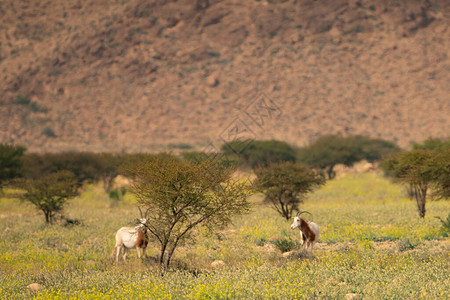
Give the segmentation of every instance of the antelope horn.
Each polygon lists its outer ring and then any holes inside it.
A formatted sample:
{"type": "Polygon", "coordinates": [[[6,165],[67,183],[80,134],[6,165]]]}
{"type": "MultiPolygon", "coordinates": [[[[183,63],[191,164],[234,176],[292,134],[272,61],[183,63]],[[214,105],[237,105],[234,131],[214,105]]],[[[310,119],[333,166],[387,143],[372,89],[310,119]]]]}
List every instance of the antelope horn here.
{"type": "Polygon", "coordinates": [[[141,218],[144,218],[140,207],[139,205],[138,208],[140,212],[141,218]]]}
{"type": "Polygon", "coordinates": [[[299,211],[297,214],[297,216],[302,215],[300,214],[306,213],[310,214],[313,221],[313,216],[310,212],[306,211],[299,211]]]}
{"type": "Polygon", "coordinates": [[[150,209],[151,208],[147,208],[146,212],[145,213],[144,218],[147,218],[147,215],[150,209]]]}

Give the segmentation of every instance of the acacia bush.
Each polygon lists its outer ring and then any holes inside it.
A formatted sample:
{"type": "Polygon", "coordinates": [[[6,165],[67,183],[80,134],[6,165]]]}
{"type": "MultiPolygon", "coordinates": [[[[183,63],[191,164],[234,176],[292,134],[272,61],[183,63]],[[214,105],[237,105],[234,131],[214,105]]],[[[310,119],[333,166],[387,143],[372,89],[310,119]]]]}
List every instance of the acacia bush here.
{"type": "Polygon", "coordinates": [[[135,165],[131,173],[135,179],[132,189],[140,206],[148,210],[147,219],[147,227],[160,245],[159,264],[168,268],[175,249],[190,236],[194,228],[201,226],[206,226],[212,230],[220,228],[231,221],[231,217],[247,212],[249,208],[247,197],[250,191],[244,183],[230,179],[234,169],[225,167],[217,162],[208,160],[197,163],[188,162],[169,154],[162,154],[135,165]]]}
{"type": "Polygon", "coordinates": [[[255,170],[257,177],[254,182],[254,189],[265,194],[265,201],[270,204],[277,212],[287,220],[291,218],[294,211],[299,210],[299,206],[303,201],[307,193],[311,192],[316,187],[326,183],[323,177],[305,165],[297,163],[287,162],[283,162],[271,165],[265,168],[260,168],[255,170]]]}
{"type": "Polygon", "coordinates": [[[53,223],[55,215],[61,212],[67,201],[69,199],[77,195],[79,186],[75,177],[71,172],[63,170],[43,176],[37,179],[29,179],[22,181],[21,187],[26,191],[22,196],[25,201],[29,202],[44,213],[46,223],[51,224],[53,223]]]}
{"type": "Polygon", "coordinates": [[[434,174],[433,165],[434,165],[432,152],[428,150],[414,150],[412,151],[400,153],[384,161],[382,165],[384,169],[388,171],[390,175],[397,179],[401,182],[407,184],[411,187],[417,206],[420,217],[423,218],[426,212],[426,203],[427,193],[434,178],[433,172],[434,174]]]}
{"type": "Polygon", "coordinates": [[[407,185],[412,196],[416,201],[420,217],[425,217],[426,209],[426,200],[429,195],[435,198],[449,199],[450,195],[450,144],[446,144],[432,140],[426,140],[423,145],[415,144],[414,150],[402,152],[392,156],[382,162],[381,166],[385,171],[386,175],[393,177],[396,180],[407,185]]]}

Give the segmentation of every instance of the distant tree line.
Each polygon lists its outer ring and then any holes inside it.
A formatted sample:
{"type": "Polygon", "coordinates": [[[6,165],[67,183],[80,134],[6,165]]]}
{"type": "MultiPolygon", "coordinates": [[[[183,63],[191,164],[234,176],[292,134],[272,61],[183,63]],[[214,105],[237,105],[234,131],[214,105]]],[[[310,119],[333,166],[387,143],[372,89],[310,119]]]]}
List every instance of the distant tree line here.
{"type": "Polygon", "coordinates": [[[47,223],[53,223],[56,214],[61,212],[68,199],[72,198],[77,195],[80,187],[84,184],[89,183],[102,182],[105,190],[112,200],[119,200],[125,193],[125,188],[113,189],[113,181],[117,175],[124,174],[126,169],[135,164],[148,160],[155,155],[149,154],[126,154],[79,152],[46,153],[42,154],[34,153],[26,153],[25,147],[9,144],[0,144],[0,193],[4,185],[11,185],[22,189],[26,192],[20,197],[34,205],[43,212],[47,223]]]}
{"type": "Polygon", "coordinates": [[[351,166],[355,163],[364,159],[370,162],[379,161],[400,150],[398,146],[391,142],[379,139],[374,139],[363,136],[357,135],[345,137],[338,135],[324,135],[311,144],[299,149],[297,153],[297,160],[305,163],[314,168],[319,169],[324,171],[328,179],[333,179],[335,175],[334,167],[338,164],[343,164],[347,166],[351,166]]]}
{"type": "Polygon", "coordinates": [[[235,141],[224,144],[220,150],[229,157],[235,157],[233,160],[241,167],[255,169],[268,166],[272,164],[283,162],[297,162],[305,164],[312,168],[324,173],[329,180],[335,177],[334,167],[338,164],[343,164],[347,166],[351,166],[355,163],[364,159],[370,162],[380,161],[393,153],[401,151],[395,143],[379,139],[375,139],[363,136],[357,135],[345,137],[338,135],[323,135],[309,145],[299,148],[295,148],[284,142],[272,140],[268,141],[256,141],[250,142],[248,146],[239,150],[238,154],[233,149],[239,149],[239,145],[240,141],[235,141]]]}
{"type": "Polygon", "coordinates": [[[22,170],[23,162],[22,158],[24,153],[26,149],[25,147],[1,143],[0,146],[0,193],[4,184],[15,178],[21,177],[23,172],[22,170]]]}
{"type": "MultiPolygon", "coordinates": [[[[289,218],[302,202],[306,194],[324,183],[322,176],[331,179],[335,176],[334,168],[338,163],[350,166],[356,162],[364,159],[370,162],[381,161],[386,174],[407,185],[416,199],[420,216],[425,216],[425,202],[431,188],[434,197],[448,198],[450,193],[449,140],[430,139],[421,144],[414,144],[412,151],[403,151],[392,142],[357,135],[344,137],[339,135],[324,135],[305,147],[296,148],[284,142],[272,140],[266,141],[252,141],[244,144],[238,140],[222,145],[220,153],[209,153],[190,151],[182,152],[178,159],[185,161],[193,168],[197,165],[212,165],[229,170],[237,167],[253,170],[257,177],[254,186],[255,191],[264,192],[267,201],[285,218],[289,218]]],[[[114,178],[121,173],[133,178],[138,175],[129,170],[137,170],[136,166],[148,164],[158,158],[158,161],[171,160],[173,155],[164,153],[156,154],[139,153],[135,154],[115,153],[71,152],[35,154],[26,152],[25,147],[7,144],[0,144],[0,189],[6,184],[16,183],[26,191],[24,198],[35,205],[45,213],[47,222],[51,223],[55,212],[60,212],[67,199],[76,195],[79,187],[85,183],[102,182],[106,193],[116,200],[125,195],[125,190],[112,190],[114,178]],[[44,204],[35,199],[47,197],[44,204]],[[52,186],[46,182],[59,183],[52,186]]]]}
{"type": "Polygon", "coordinates": [[[335,177],[334,167],[338,164],[344,164],[350,166],[359,161],[365,159],[370,162],[378,161],[401,150],[392,142],[360,136],[343,137],[338,135],[324,135],[306,147],[295,148],[284,142],[274,140],[264,141],[232,141],[221,146],[221,153],[208,154],[200,152],[188,152],[184,154],[184,158],[196,161],[201,161],[209,159],[215,159],[220,161],[224,164],[234,165],[246,169],[252,169],[257,177],[253,184],[254,191],[265,194],[265,201],[271,205],[285,220],[291,218],[294,212],[299,210],[301,204],[308,194],[325,183],[325,177],[331,179],[335,177]]]}

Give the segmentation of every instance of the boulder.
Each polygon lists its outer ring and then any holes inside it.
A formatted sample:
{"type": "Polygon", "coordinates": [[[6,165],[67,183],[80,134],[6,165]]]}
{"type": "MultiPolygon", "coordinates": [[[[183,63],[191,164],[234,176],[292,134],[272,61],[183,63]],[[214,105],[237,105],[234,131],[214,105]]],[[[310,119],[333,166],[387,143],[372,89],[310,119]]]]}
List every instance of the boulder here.
{"type": "Polygon", "coordinates": [[[28,289],[35,292],[40,291],[38,290],[42,289],[42,285],[38,283],[32,283],[28,285],[27,288],[28,289]]]}
{"type": "Polygon", "coordinates": [[[224,261],[220,260],[216,260],[211,263],[211,267],[215,268],[222,267],[226,265],[224,261]]]}
{"type": "Polygon", "coordinates": [[[218,85],[219,83],[219,82],[218,78],[214,75],[211,75],[206,78],[206,84],[211,87],[214,87],[218,85]]]}
{"type": "Polygon", "coordinates": [[[361,294],[353,293],[349,293],[345,295],[345,299],[348,300],[353,300],[362,299],[362,295],[361,294]]]}

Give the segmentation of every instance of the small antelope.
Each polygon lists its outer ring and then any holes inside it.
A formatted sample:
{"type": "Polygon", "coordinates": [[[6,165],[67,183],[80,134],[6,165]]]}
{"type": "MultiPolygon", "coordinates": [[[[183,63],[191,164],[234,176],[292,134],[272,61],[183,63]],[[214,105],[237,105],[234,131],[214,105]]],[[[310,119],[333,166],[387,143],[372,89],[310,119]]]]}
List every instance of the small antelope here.
{"type": "Polygon", "coordinates": [[[291,226],[291,229],[299,228],[300,232],[301,242],[300,240],[301,245],[305,245],[306,250],[310,249],[311,256],[312,254],[312,250],[314,243],[318,240],[319,234],[319,228],[317,224],[311,221],[306,221],[299,217],[302,213],[309,213],[312,217],[312,214],[306,211],[298,211],[296,216],[291,226]]]}
{"type": "Polygon", "coordinates": [[[138,221],[138,225],[134,227],[123,227],[118,230],[115,237],[116,243],[112,255],[116,252],[116,262],[118,262],[120,253],[123,247],[123,259],[125,263],[128,249],[136,249],[137,251],[138,258],[145,257],[145,253],[148,243],[149,239],[147,227],[146,223],[147,221],[146,217],[148,212],[148,209],[143,217],[140,207],[138,207],[140,212],[141,217],[138,221]],[[142,257],[141,254],[141,249],[142,251],[142,257]]]}

